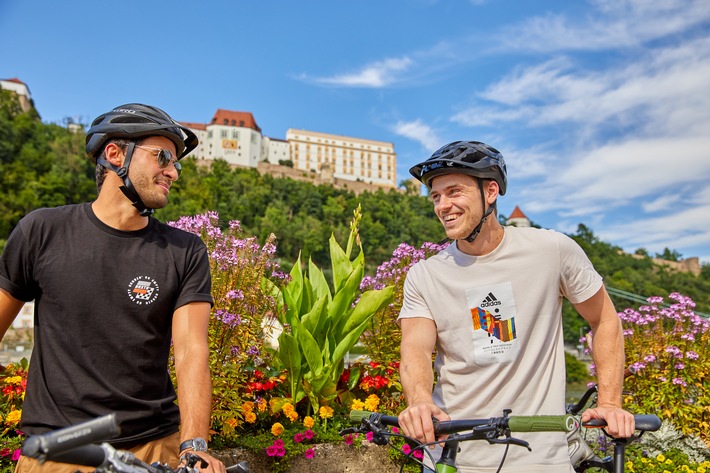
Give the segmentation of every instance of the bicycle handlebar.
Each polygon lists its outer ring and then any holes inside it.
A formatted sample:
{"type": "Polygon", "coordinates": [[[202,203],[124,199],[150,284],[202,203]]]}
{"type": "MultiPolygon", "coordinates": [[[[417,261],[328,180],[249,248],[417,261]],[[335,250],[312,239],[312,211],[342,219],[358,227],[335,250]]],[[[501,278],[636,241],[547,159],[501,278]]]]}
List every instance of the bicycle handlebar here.
{"type": "Polygon", "coordinates": [[[84,463],[77,461],[70,462],[90,466],[100,466],[106,459],[106,453],[100,446],[91,444],[108,440],[116,436],[121,432],[114,413],[105,416],[43,434],[30,436],[23,442],[21,454],[41,461],[52,460],[68,462],[68,460],[57,460],[61,455],[72,453],[71,458],[85,459],[91,463],[84,463]],[[101,458],[101,462],[95,465],[95,463],[101,458]]]}
{"type": "MultiPolygon", "coordinates": [[[[647,415],[634,415],[635,425],[635,429],[642,432],[651,431],[657,431],[661,426],[662,421],[658,416],[651,414],[647,415]]],[[[608,424],[602,419],[592,419],[583,423],[583,426],[587,428],[603,428],[608,424]]]]}
{"type": "MultiPolygon", "coordinates": [[[[563,415],[506,416],[481,419],[434,421],[434,430],[436,435],[445,435],[472,429],[483,426],[495,426],[515,432],[546,432],[557,431],[570,432],[577,428],[579,424],[577,418],[571,415],[563,415]]],[[[373,415],[377,416],[375,422],[390,426],[399,426],[398,417],[382,415],[366,411],[353,410],[350,415],[351,422],[361,422],[373,415]]]]}

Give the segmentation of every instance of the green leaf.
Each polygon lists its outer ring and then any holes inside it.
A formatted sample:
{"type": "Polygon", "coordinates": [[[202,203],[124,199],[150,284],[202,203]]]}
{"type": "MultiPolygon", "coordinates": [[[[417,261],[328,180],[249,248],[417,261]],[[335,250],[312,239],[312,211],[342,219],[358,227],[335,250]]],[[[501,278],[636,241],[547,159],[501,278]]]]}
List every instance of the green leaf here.
{"type": "Polygon", "coordinates": [[[329,247],[330,253],[334,287],[334,291],[336,294],[341,290],[341,286],[347,279],[352,271],[352,265],[349,258],[345,253],[342,248],[337,242],[333,234],[331,236],[329,242],[329,247]]]}
{"type": "Polygon", "coordinates": [[[319,299],[326,296],[329,302],[332,297],[331,292],[323,272],[309,259],[309,263],[308,278],[311,284],[316,299],[319,299]]]}
{"type": "Polygon", "coordinates": [[[278,352],[279,358],[289,375],[289,380],[291,397],[295,399],[298,387],[297,385],[301,375],[301,370],[302,358],[298,343],[293,335],[284,331],[279,337],[279,348],[278,352]]]}
{"type": "Polygon", "coordinates": [[[323,367],[323,361],[320,349],[316,341],[312,335],[297,318],[292,326],[292,331],[302,351],[302,354],[306,359],[307,364],[310,371],[316,373],[321,371],[323,367]]]}
{"type": "Polygon", "coordinates": [[[321,318],[324,316],[326,309],[327,298],[324,296],[318,299],[309,312],[308,312],[302,316],[301,321],[303,325],[311,334],[315,334],[321,318]]]}
{"type": "Polygon", "coordinates": [[[349,332],[362,323],[366,319],[370,317],[379,310],[392,301],[394,292],[394,286],[388,286],[380,290],[370,290],[362,294],[356,306],[352,311],[349,316],[337,330],[340,337],[344,337],[349,332]]]}

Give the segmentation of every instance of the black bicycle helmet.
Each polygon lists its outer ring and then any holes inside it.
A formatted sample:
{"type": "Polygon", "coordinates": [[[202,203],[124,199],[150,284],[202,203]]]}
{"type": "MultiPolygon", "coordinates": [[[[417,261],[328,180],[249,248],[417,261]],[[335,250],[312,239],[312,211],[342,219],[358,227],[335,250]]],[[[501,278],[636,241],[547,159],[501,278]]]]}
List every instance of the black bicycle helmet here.
{"type": "Polygon", "coordinates": [[[507,188],[507,170],[503,155],[496,149],[479,141],[457,141],[446,145],[433,153],[431,157],[422,163],[415,165],[409,170],[410,174],[430,188],[430,182],[432,178],[443,174],[458,173],[468,174],[478,178],[495,180],[499,185],[499,195],[504,195],[507,188]]]}
{"type": "Polygon", "coordinates": [[[94,159],[103,152],[104,145],[111,139],[119,138],[138,139],[156,135],[166,137],[175,143],[177,160],[183,158],[198,145],[198,138],[190,129],[177,123],[164,111],[156,107],[135,103],[118,106],[109,112],[102,114],[93,121],[86,137],[86,152],[94,159]]]}
{"type": "Polygon", "coordinates": [[[177,160],[181,159],[194,149],[198,144],[198,138],[190,129],[174,121],[167,113],[156,107],[135,103],[120,106],[96,118],[87,133],[86,140],[86,152],[96,163],[116,173],[122,180],[124,185],[119,188],[143,217],[153,213],[154,209],[147,208],[138,194],[128,176],[128,170],[137,141],[152,136],[163,136],[169,139],[175,144],[177,160]],[[122,168],[117,167],[100,157],[104,150],[106,143],[113,139],[126,139],[131,140],[125,152],[125,157],[122,168]]]}

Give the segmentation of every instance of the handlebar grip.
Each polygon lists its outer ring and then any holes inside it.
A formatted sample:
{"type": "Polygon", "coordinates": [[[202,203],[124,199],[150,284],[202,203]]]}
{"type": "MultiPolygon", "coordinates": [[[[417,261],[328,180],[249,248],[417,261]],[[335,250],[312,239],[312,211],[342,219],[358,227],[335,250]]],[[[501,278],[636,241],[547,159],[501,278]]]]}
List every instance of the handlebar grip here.
{"type": "Polygon", "coordinates": [[[23,443],[21,453],[25,456],[33,458],[43,458],[50,455],[55,455],[82,446],[107,440],[113,438],[120,433],[115,412],[105,416],[43,434],[30,436],[23,443]]]}
{"type": "Polygon", "coordinates": [[[49,454],[46,456],[46,460],[63,463],[80,465],[97,468],[103,466],[106,462],[108,458],[106,450],[101,446],[91,444],[93,445],[85,445],[55,454],[49,454]]]}
{"type": "Polygon", "coordinates": [[[508,422],[508,428],[513,432],[545,432],[558,431],[571,432],[579,426],[577,418],[571,415],[540,415],[538,416],[510,416],[508,422]]]}
{"type": "Polygon", "coordinates": [[[350,420],[353,422],[358,423],[365,419],[370,417],[373,413],[374,412],[359,410],[352,410],[350,413],[350,420]]]}

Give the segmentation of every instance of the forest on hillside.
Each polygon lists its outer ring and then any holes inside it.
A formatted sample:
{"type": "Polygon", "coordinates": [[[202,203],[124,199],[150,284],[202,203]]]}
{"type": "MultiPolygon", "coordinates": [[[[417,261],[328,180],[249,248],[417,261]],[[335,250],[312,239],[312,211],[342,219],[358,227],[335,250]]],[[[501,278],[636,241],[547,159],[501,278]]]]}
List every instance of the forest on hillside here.
{"type": "MultiPolygon", "coordinates": [[[[423,242],[438,242],[445,237],[428,198],[395,191],[366,192],[359,195],[325,185],[315,186],[309,183],[260,175],[255,169],[235,169],[223,161],[215,161],[211,167],[201,166],[187,157],[183,162],[183,173],[172,189],[169,205],[154,215],[162,221],[176,220],[180,217],[216,211],[225,227],[231,219],[240,221],[244,237],[257,236],[262,243],[272,233],[276,235],[277,257],[287,270],[301,252],[302,260],[310,258],[320,267],[328,267],[328,239],[332,233],[341,242],[347,238],[352,211],[360,204],[363,216],[360,226],[360,232],[370,275],[382,263],[389,260],[400,242],[419,248],[423,242]]],[[[96,195],[93,166],[84,151],[84,131],[72,132],[68,127],[43,123],[36,112],[23,113],[15,96],[9,91],[0,90],[0,249],[18,221],[31,210],[93,200],[96,195]]],[[[642,296],[666,296],[671,292],[679,292],[692,298],[701,312],[710,313],[710,265],[703,265],[701,276],[671,271],[653,264],[650,258],[638,259],[622,253],[618,247],[598,239],[587,226],[580,224],[576,233],[570,236],[579,242],[610,287],[642,296]]],[[[585,326],[579,317],[565,317],[566,332],[571,342],[585,326]]],[[[668,247],[660,257],[674,259],[682,256],[668,247]]],[[[614,298],[618,310],[634,305],[627,300],[614,298]]],[[[572,308],[566,305],[564,314],[571,314],[572,308]]]]}

